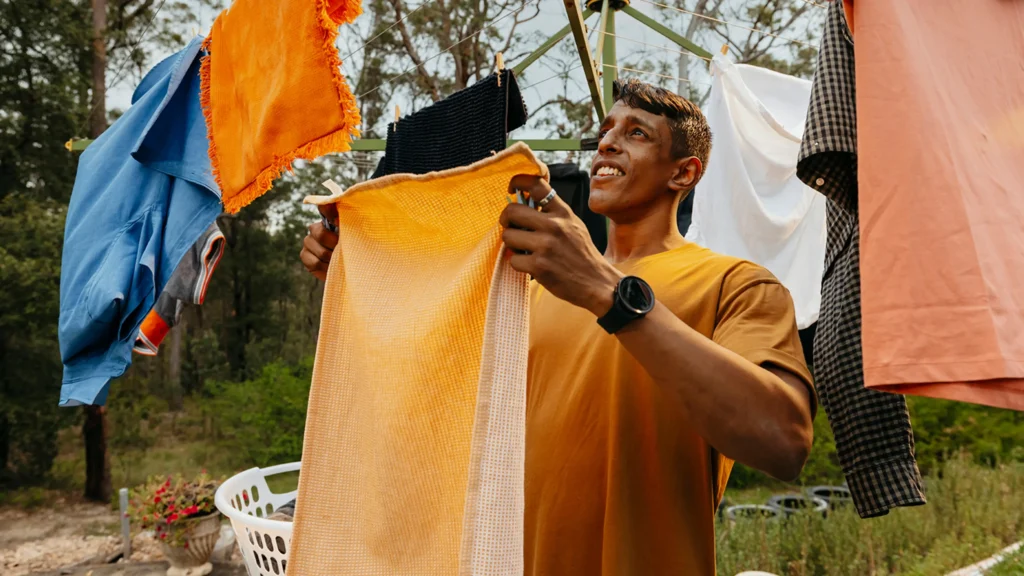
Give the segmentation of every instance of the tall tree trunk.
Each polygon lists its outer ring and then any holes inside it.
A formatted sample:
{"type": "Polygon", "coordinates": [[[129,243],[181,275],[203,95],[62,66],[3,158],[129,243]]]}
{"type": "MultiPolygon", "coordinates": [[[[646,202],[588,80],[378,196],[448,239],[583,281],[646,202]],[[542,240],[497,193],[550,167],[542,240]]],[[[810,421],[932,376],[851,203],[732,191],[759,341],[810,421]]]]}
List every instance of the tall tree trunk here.
{"type": "Polygon", "coordinates": [[[6,469],[9,457],[10,435],[10,428],[8,420],[5,414],[0,413],[0,478],[2,478],[6,469]]]}
{"type": "MultiPolygon", "coordinates": [[[[103,502],[109,502],[112,494],[109,455],[107,450],[108,428],[106,408],[102,406],[86,406],[83,433],[86,455],[86,470],[85,495],[87,499],[103,502]]],[[[106,20],[106,0],[92,0],[93,24],[93,51],[92,78],[93,84],[90,123],[90,136],[96,138],[106,129],[105,78],[107,59],[105,40],[106,20]]]]}
{"type": "Polygon", "coordinates": [[[183,404],[183,389],[181,379],[182,345],[182,334],[184,330],[185,316],[182,314],[179,324],[172,329],[170,335],[169,365],[168,382],[170,389],[170,409],[177,411],[182,410],[183,404]]]}
{"type": "Polygon", "coordinates": [[[111,486],[109,454],[107,450],[108,430],[106,407],[102,406],[85,406],[85,422],[82,427],[86,453],[86,469],[85,498],[92,500],[105,503],[110,501],[112,491],[111,486]]]}
{"type": "Polygon", "coordinates": [[[93,83],[90,122],[90,137],[95,138],[107,129],[105,98],[105,80],[107,60],[105,32],[106,28],[106,0],[92,0],[93,42],[92,85],[93,83]]]}

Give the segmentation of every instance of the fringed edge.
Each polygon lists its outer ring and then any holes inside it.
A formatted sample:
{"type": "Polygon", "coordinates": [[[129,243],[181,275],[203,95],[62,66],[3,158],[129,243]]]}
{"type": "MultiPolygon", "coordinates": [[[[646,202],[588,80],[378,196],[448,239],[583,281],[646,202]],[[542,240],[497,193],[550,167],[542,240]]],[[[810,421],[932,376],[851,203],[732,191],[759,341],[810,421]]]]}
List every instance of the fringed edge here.
{"type": "Polygon", "coordinates": [[[286,170],[291,172],[291,165],[297,159],[313,159],[327,154],[351,151],[352,134],[343,128],[323,137],[319,138],[296,149],[291,153],[275,158],[274,162],[266,168],[249,184],[233,196],[224,198],[224,206],[226,211],[233,214],[251,203],[268,191],[272,186],[274,180],[280,177],[286,170]]]}
{"type": "Polygon", "coordinates": [[[351,151],[351,140],[360,136],[361,115],[356,100],[340,70],[342,63],[335,44],[338,35],[337,29],[340,24],[351,22],[362,13],[360,0],[343,0],[334,11],[330,11],[330,0],[316,0],[322,51],[332,74],[333,83],[338,93],[338,102],[342,109],[342,125],[333,132],[310,142],[285,155],[277,157],[248,184],[238,192],[229,196],[222,181],[219,166],[219,158],[212,130],[212,108],[210,104],[210,73],[212,52],[210,46],[212,35],[205,40],[203,47],[207,53],[202,59],[200,72],[201,78],[201,89],[200,100],[207,127],[212,174],[221,191],[223,204],[226,212],[234,214],[257,199],[273,187],[273,182],[286,171],[291,171],[291,166],[295,159],[313,159],[327,154],[351,151]]]}
{"type": "Polygon", "coordinates": [[[331,22],[331,26],[325,26],[335,28],[340,25],[353,22],[356,18],[362,14],[361,0],[340,0],[334,10],[330,10],[330,0],[318,0],[318,7],[323,15],[327,16],[331,22]]]}
{"type": "Polygon", "coordinates": [[[212,53],[210,49],[213,34],[211,29],[211,35],[206,38],[202,45],[202,50],[206,53],[201,57],[200,74],[201,87],[200,92],[200,103],[206,125],[208,144],[208,154],[211,164],[212,175],[221,195],[223,201],[225,190],[220,171],[219,158],[213,132],[213,112],[211,104],[211,61],[212,53]]]}
{"type": "Polygon", "coordinates": [[[316,0],[319,18],[322,52],[331,70],[333,82],[338,94],[339,103],[343,111],[343,127],[358,137],[358,127],[361,123],[361,116],[357,103],[345,77],[341,72],[342,61],[338,53],[336,42],[338,34],[337,29],[340,24],[351,22],[362,13],[361,0],[342,0],[339,6],[331,13],[330,8],[331,0],[316,0]]]}

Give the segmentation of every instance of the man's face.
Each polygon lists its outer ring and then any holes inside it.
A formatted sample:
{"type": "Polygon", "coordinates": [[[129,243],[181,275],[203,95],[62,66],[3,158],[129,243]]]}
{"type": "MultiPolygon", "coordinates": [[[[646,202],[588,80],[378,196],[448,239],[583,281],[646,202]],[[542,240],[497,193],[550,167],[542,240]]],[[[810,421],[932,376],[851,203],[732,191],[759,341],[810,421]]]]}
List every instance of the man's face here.
{"type": "Polygon", "coordinates": [[[611,217],[617,215],[629,219],[628,214],[646,212],[644,208],[660,201],[672,201],[676,192],[681,161],[673,158],[671,129],[667,118],[616,102],[602,123],[598,152],[592,163],[589,207],[593,212],[611,217]]]}

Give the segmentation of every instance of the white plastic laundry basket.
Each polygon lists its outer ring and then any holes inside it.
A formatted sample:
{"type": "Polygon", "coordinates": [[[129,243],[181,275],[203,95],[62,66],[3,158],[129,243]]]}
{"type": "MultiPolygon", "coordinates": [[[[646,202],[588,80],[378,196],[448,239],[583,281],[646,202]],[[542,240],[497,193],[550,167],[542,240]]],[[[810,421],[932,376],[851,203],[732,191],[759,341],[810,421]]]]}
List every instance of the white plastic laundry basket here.
{"type": "Polygon", "coordinates": [[[292,522],[266,519],[278,508],[296,498],[296,490],[281,495],[273,493],[267,485],[266,478],[280,474],[299,471],[302,463],[295,462],[266,468],[252,468],[229,478],[219,487],[215,495],[215,504],[219,511],[230,519],[249,576],[283,576],[286,571],[292,533],[292,522]]]}

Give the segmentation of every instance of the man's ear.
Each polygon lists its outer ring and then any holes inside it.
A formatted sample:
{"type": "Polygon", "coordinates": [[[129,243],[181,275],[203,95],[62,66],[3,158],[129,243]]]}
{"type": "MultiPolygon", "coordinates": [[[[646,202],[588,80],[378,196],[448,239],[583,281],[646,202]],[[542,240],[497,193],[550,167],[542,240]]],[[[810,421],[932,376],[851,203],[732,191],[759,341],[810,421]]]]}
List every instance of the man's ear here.
{"type": "Polygon", "coordinates": [[[675,171],[669,182],[669,186],[672,191],[677,192],[687,191],[693,188],[702,175],[703,167],[701,161],[696,157],[691,156],[677,161],[675,171]]]}

